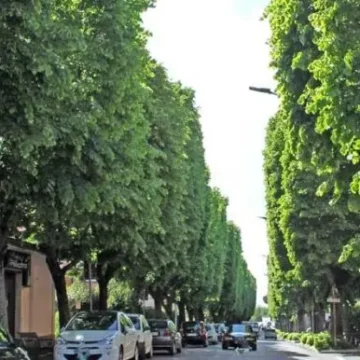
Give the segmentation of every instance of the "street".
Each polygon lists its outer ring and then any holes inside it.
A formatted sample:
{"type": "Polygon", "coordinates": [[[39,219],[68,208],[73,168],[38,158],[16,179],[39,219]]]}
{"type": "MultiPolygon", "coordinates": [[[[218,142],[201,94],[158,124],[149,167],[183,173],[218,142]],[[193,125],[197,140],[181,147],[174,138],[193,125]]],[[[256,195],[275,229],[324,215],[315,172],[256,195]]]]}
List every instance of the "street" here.
{"type": "MultiPolygon", "coordinates": [[[[176,360],[180,359],[189,360],[205,360],[209,359],[220,360],[229,360],[236,359],[239,357],[244,360],[299,360],[303,359],[310,360],[342,360],[342,358],[329,354],[318,354],[310,350],[304,349],[292,344],[279,341],[278,342],[258,340],[258,351],[254,352],[249,352],[239,353],[231,349],[229,350],[222,350],[220,345],[211,346],[207,348],[195,347],[190,347],[183,349],[183,353],[175,356],[168,356],[165,351],[163,354],[159,352],[154,355],[156,359],[170,360],[171,359],[176,360]]],[[[347,357],[343,360],[352,360],[352,357],[347,357]]]]}

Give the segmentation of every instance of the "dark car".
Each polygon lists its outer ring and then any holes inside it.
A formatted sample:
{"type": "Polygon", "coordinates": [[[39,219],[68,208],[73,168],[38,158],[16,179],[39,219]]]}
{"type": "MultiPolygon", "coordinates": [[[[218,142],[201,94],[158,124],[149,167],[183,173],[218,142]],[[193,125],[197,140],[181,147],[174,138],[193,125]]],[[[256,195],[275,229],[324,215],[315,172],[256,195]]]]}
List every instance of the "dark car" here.
{"type": "Polygon", "coordinates": [[[152,333],[152,342],[154,350],[168,350],[172,356],[176,353],[181,353],[182,349],[182,344],[181,335],[177,332],[175,324],[170,320],[155,319],[147,320],[152,333]]]}
{"type": "Polygon", "coordinates": [[[30,360],[30,359],[26,351],[21,348],[16,346],[13,340],[9,334],[4,330],[0,327],[0,359],[15,360],[30,360]]]}
{"type": "Polygon", "coordinates": [[[238,348],[246,348],[250,347],[252,351],[257,351],[257,336],[252,330],[251,326],[244,324],[229,324],[225,333],[222,339],[222,349],[228,349],[229,347],[238,348]]]}
{"type": "Polygon", "coordinates": [[[182,332],[183,344],[184,348],[187,344],[196,345],[202,345],[207,348],[208,344],[207,332],[204,323],[203,325],[199,322],[193,321],[183,322],[181,332],[182,332]]]}
{"type": "Polygon", "coordinates": [[[245,322],[242,322],[242,324],[250,325],[252,329],[252,330],[257,336],[258,339],[259,337],[260,331],[259,324],[256,322],[249,321],[245,322]]]}

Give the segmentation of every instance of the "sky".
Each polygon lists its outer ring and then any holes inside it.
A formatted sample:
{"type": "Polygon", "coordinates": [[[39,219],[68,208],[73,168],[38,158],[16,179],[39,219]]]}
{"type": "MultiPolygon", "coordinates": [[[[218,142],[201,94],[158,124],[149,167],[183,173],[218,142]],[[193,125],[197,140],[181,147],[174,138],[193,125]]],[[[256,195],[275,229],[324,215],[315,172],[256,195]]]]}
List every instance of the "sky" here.
{"type": "Polygon", "coordinates": [[[157,0],[157,6],[144,15],[144,26],[153,34],[148,45],[151,55],[166,67],[171,78],[195,89],[197,106],[200,110],[204,141],[206,160],[211,172],[211,185],[218,187],[229,200],[228,218],[233,221],[241,228],[243,249],[249,268],[257,280],[257,303],[263,306],[263,296],[267,294],[266,257],[268,250],[265,221],[257,217],[265,215],[264,182],[262,168],[265,133],[268,120],[276,111],[279,100],[274,96],[248,91],[248,86],[275,87],[272,72],[269,68],[270,56],[266,42],[270,34],[268,23],[259,20],[269,0],[157,0]]]}

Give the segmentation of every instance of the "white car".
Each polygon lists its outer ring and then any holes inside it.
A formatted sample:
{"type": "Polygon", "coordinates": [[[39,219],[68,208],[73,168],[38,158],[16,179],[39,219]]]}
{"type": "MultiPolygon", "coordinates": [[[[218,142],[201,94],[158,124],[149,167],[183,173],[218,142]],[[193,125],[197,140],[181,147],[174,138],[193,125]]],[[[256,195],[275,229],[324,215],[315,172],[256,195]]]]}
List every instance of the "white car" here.
{"type": "Polygon", "coordinates": [[[205,325],[208,337],[208,340],[209,344],[218,344],[218,335],[214,326],[215,325],[209,324],[205,325]]]}
{"type": "Polygon", "coordinates": [[[130,359],[139,360],[139,335],[132,322],[127,315],[121,312],[113,311],[99,311],[93,312],[83,311],[75,315],[66,326],[65,328],[61,329],[59,338],[57,340],[54,351],[54,360],[128,360],[130,359]]]}
{"type": "Polygon", "coordinates": [[[153,336],[149,325],[144,315],[136,314],[127,314],[132,321],[136,330],[138,331],[139,335],[139,351],[140,359],[149,358],[153,358],[153,345],[152,347],[153,336]]]}

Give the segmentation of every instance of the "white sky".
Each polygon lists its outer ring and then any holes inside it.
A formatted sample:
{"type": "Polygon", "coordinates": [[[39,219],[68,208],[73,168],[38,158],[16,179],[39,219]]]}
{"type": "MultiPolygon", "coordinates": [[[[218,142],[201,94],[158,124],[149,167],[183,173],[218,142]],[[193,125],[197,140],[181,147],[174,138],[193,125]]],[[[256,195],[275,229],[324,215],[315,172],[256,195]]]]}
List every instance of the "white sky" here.
{"type": "Polygon", "coordinates": [[[268,250],[265,222],[257,217],[265,215],[265,208],[262,163],[262,154],[267,121],[277,108],[277,100],[275,96],[251,92],[247,89],[250,85],[274,88],[272,73],[268,67],[269,61],[268,48],[265,43],[269,36],[268,23],[259,21],[267,0],[158,0],[156,8],[147,12],[144,17],[145,27],[152,32],[153,36],[149,43],[149,48],[153,56],[167,68],[171,78],[195,89],[197,96],[197,103],[200,108],[206,153],[206,159],[211,171],[211,184],[220,188],[223,194],[228,197],[230,202],[228,216],[241,228],[244,253],[250,269],[257,279],[258,289],[257,300],[258,304],[263,304],[262,297],[267,294],[266,257],[268,250]]]}

